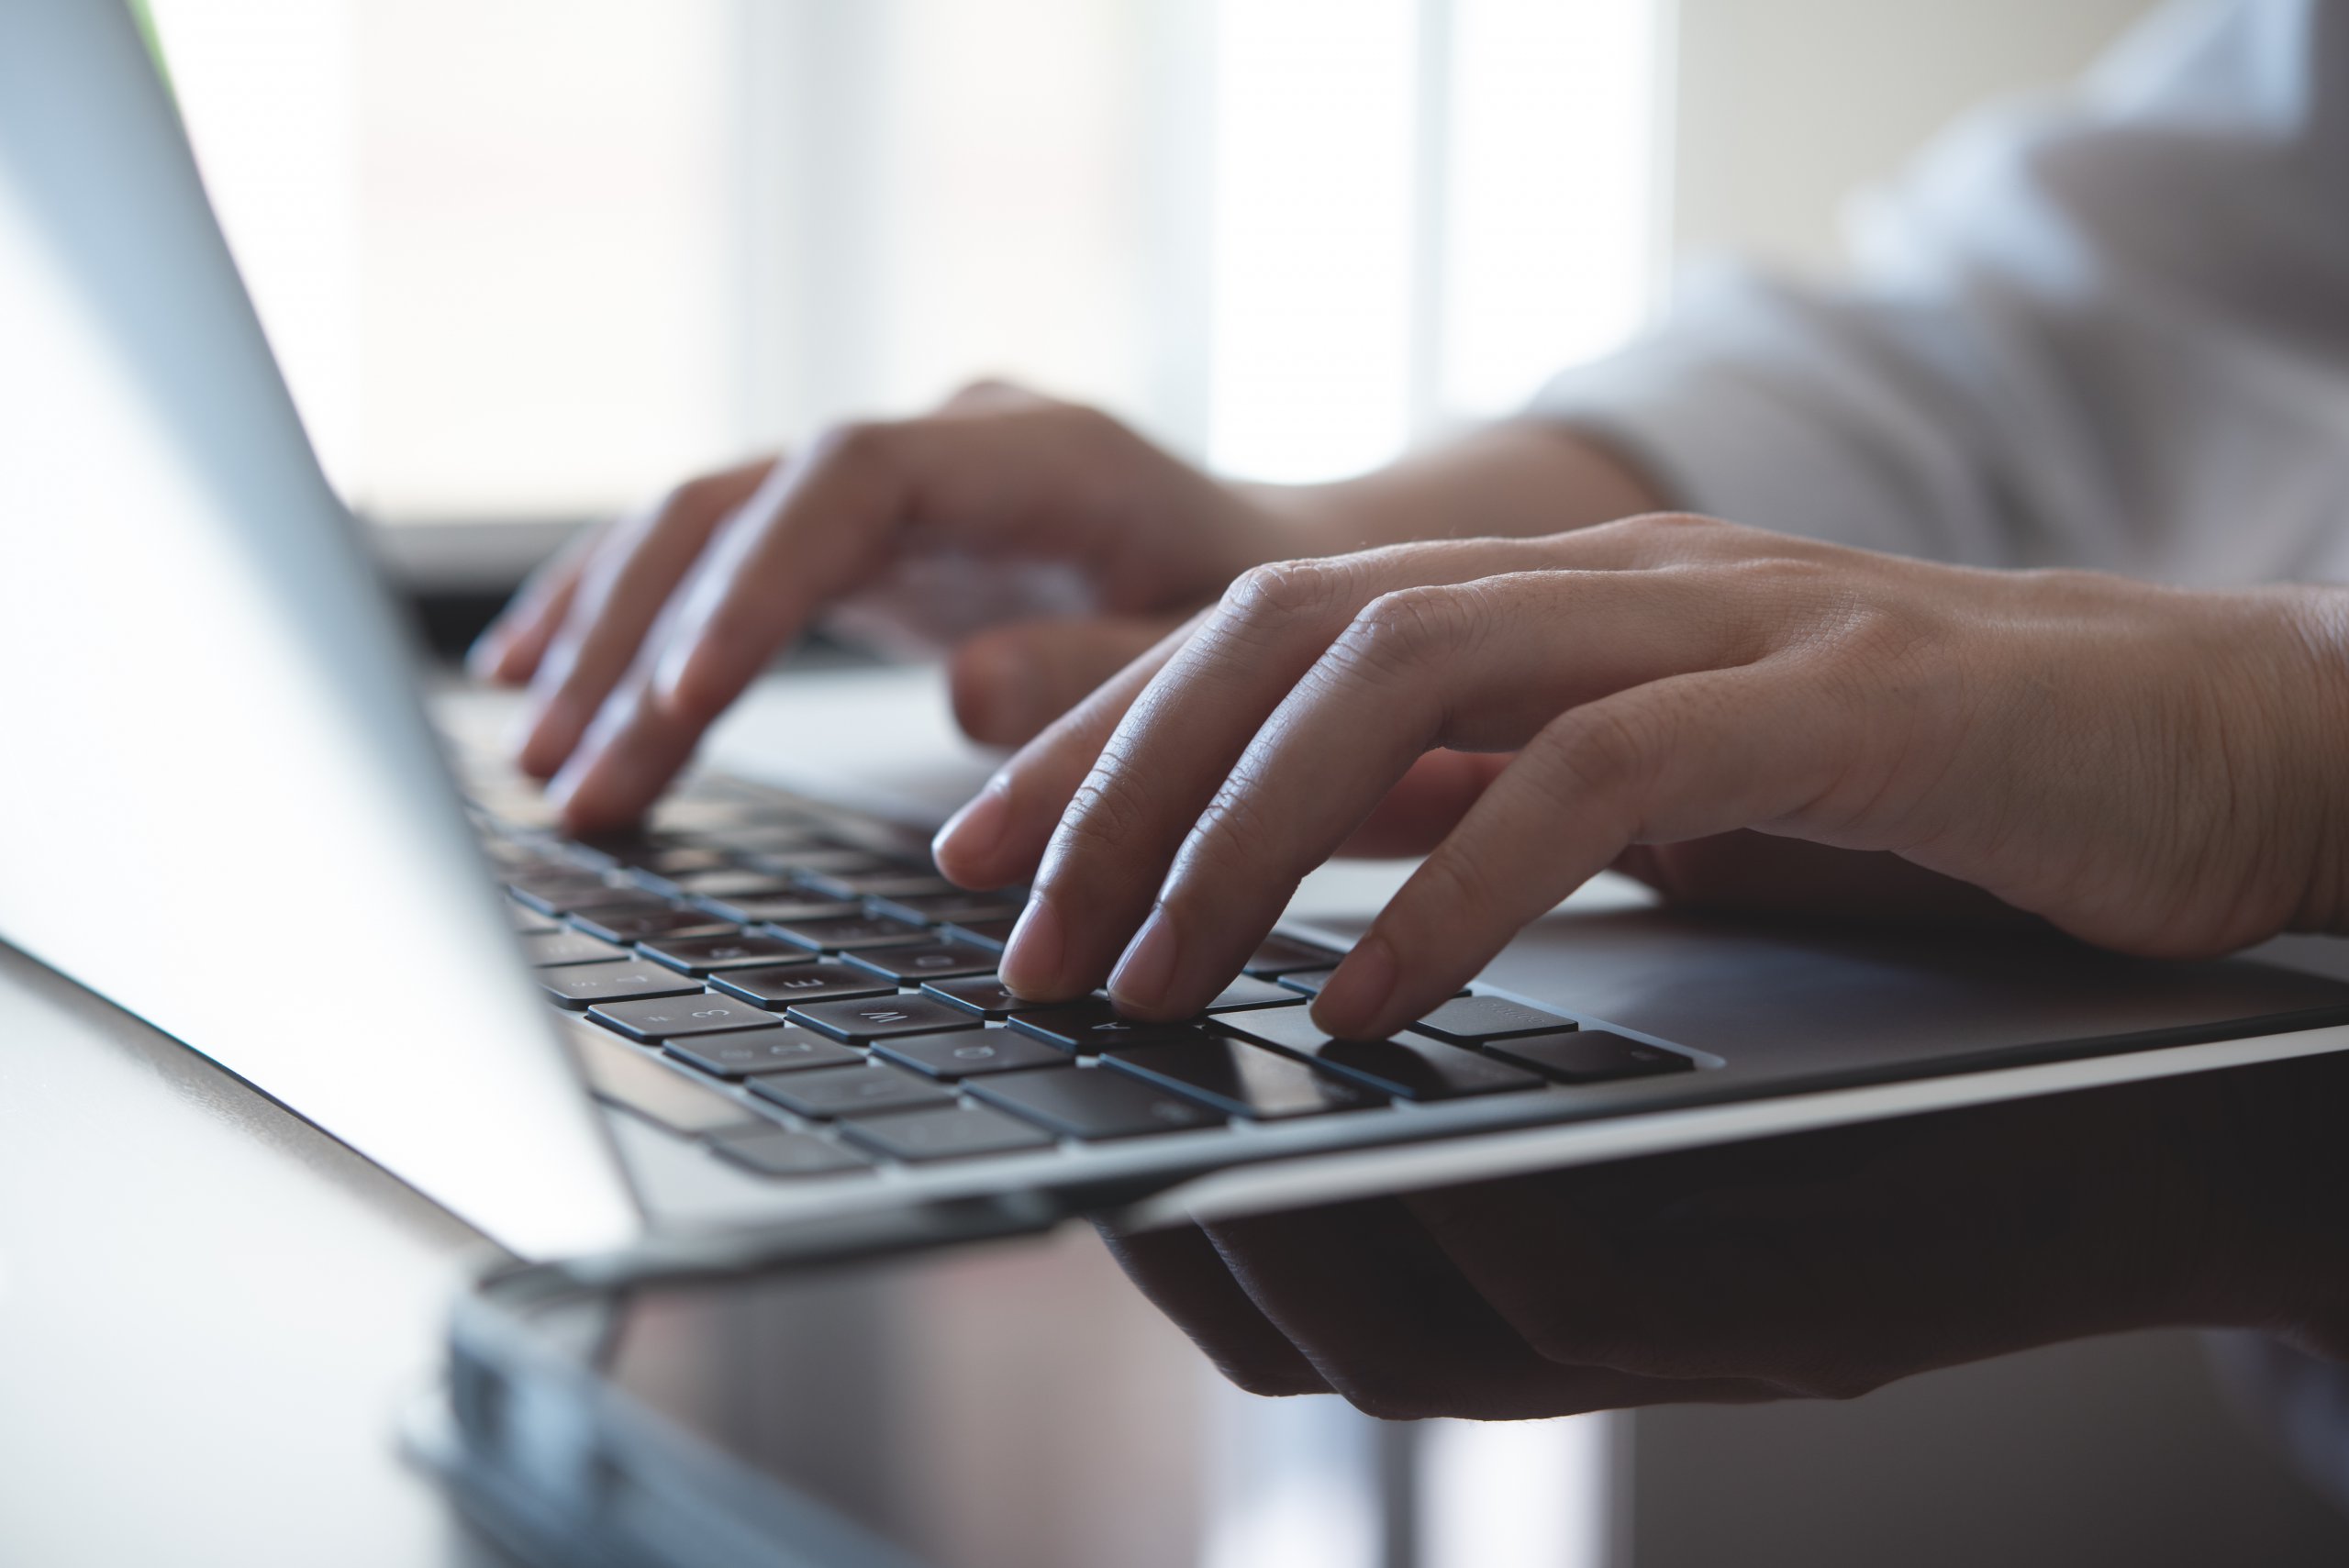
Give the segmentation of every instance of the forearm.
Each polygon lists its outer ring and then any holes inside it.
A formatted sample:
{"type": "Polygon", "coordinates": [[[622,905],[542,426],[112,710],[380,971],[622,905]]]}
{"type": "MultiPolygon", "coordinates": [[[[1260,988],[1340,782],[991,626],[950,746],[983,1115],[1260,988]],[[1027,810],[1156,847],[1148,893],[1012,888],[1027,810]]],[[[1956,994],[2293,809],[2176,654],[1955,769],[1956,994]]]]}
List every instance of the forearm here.
{"type": "Polygon", "coordinates": [[[1491,425],[1361,476],[1322,484],[1249,486],[1249,493],[1292,525],[1300,555],[1320,555],[1428,539],[1548,535],[1666,507],[1670,504],[1656,483],[1597,439],[1563,424],[1527,419],[1491,425]]]}

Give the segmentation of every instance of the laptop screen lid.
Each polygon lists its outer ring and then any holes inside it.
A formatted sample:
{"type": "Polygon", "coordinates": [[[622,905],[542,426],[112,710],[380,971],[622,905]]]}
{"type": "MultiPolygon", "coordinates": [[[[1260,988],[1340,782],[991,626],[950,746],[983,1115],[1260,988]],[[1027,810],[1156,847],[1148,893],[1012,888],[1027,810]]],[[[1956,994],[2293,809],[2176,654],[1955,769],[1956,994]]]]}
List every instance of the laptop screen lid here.
{"type": "Polygon", "coordinates": [[[201,1051],[518,1251],[535,1256],[606,1248],[635,1234],[639,1212],[598,1120],[531,987],[417,698],[412,651],[313,455],[208,207],[175,116],[125,9],[87,0],[15,0],[0,8],[0,644],[11,677],[0,707],[0,935],[201,1051]]]}

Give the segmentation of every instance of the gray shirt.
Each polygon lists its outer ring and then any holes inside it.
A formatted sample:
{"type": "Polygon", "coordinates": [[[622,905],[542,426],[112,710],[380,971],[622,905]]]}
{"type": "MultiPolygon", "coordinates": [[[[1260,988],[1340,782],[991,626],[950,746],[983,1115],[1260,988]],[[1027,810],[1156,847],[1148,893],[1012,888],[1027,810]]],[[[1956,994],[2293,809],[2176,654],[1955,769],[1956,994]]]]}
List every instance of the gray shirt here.
{"type": "Polygon", "coordinates": [[[1726,269],[1697,278],[1667,325],[1618,355],[1561,375],[1539,397],[1534,411],[1595,428],[1645,461],[1680,505],[1742,522],[1903,553],[1991,566],[2085,565],[2188,584],[2349,577],[2349,7],[2316,0],[2220,0],[2165,6],[2132,33],[2067,96],[1978,113],[1945,133],[1893,188],[1865,200],[1853,231],[1854,281],[1819,287],[1726,269]]]}

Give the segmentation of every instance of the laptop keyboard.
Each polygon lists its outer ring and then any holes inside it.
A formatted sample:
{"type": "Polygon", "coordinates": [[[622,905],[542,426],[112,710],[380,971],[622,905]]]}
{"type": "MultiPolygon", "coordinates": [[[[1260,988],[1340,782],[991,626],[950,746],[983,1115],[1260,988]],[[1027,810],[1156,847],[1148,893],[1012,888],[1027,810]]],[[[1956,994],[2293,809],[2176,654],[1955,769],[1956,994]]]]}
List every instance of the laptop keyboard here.
{"type": "Polygon", "coordinates": [[[976,894],[952,885],[889,828],[816,811],[748,785],[706,779],[657,808],[647,829],[622,839],[573,840],[553,833],[528,787],[485,768],[473,780],[472,810],[538,984],[563,1014],[593,1093],[769,1181],[832,1181],[892,1166],[1045,1152],[1162,1135],[1368,1112],[1401,1103],[1531,1093],[1693,1069],[1690,1057],[1502,997],[1464,992],[1389,1040],[1334,1040],[1312,1027],[1307,1005],[1341,953],[1304,939],[1275,933],[1199,1018],[1178,1024],[1124,1019],[1100,996],[1041,1006],[1012,995],[995,979],[995,963],[1024,899],[1019,890],[976,894]]]}

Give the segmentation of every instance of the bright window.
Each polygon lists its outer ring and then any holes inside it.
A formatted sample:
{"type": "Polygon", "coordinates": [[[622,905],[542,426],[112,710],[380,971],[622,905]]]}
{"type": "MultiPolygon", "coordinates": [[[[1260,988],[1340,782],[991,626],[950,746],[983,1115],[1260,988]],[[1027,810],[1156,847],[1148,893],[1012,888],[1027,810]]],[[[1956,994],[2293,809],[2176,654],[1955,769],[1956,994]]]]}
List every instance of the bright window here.
{"type": "Polygon", "coordinates": [[[163,43],[207,180],[331,473],[356,506],[392,521],[589,516],[624,504],[695,468],[787,441],[832,417],[913,410],[975,374],[1006,374],[1116,408],[1178,448],[1261,477],[1325,477],[1378,462],[1431,428],[1510,409],[1551,370],[1619,341],[1649,308],[1656,180],[1655,0],[154,0],[163,43]]]}

